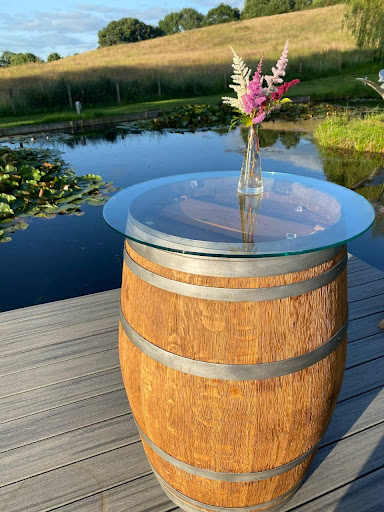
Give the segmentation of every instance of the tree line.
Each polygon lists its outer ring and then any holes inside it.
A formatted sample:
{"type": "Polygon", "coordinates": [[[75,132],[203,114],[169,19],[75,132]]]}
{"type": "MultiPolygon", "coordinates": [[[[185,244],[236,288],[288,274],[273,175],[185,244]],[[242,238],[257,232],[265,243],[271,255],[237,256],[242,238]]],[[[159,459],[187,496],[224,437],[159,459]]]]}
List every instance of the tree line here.
{"type": "Polygon", "coordinates": [[[136,42],[208,26],[213,25],[259,17],[285,13],[309,8],[313,8],[337,4],[346,0],[246,0],[242,11],[223,3],[212,9],[205,15],[192,8],[184,8],[179,11],[169,13],[155,26],[148,25],[136,18],[123,18],[119,20],[110,22],[107,26],[98,32],[99,47],[111,46],[116,44],[136,42]]]}
{"type": "MultiPolygon", "coordinates": [[[[208,26],[258,17],[279,14],[306,9],[328,6],[346,2],[346,8],[344,20],[346,27],[354,34],[358,48],[384,48],[384,0],[245,0],[243,11],[223,3],[212,9],[205,15],[192,8],[184,8],[179,11],[167,14],[156,26],[148,25],[136,18],[124,18],[111,22],[98,32],[99,48],[124,43],[136,42],[208,26]]],[[[5,67],[35,62],[44,62],[41,58],[31,53],[16,53],[6,50],[0,56],[0,67],[5,67]]],[[[53,52],[47,56],[47,62],[62,59],[59,53],[53,52]]]]}
{"type": "Polygon", "coordinates": [[[221,3],[220,5],[210,10],[204,15],[192,8],[184,8],[179,11],[167,14],[163,19],[159,21],[158,26],[151,26],[136,18],[125,18],[115,21],[111,21],[108,25],[98,32],[98,41],[100,47],[110,46],[122,43],[130,43],[158,37],[173,34],[206,26],[234,21],[240,20],[241,16],[240,9],[221,3]]]}
{"type": "MultiPolygon", "coordinates": [[[[45,62],[41,58],[32,53],[28,52],[24,53],[16,53],[8,50],[4,50],[0,56],[0,67],[4,67],[15,66],[24,64],[28,63],[45,62]]],[[[47,62],[51,62],[62,58],[58,52],[51,52],[47,58],[47,62]]]]}
{"type": "Polygon", "coordinates": [[[384,0],[246,0],[242,11],[223,3],[212,9],[205,15],[192,8],[184,8],[179,11],[169,13],[155,26],[148,25],[135,18],[123,18],[117,21],[112,21],[108,25],[98,32],[99,47],[111,46],[116,44],[136,42],[212,25],[260,17],[286,13],[294,11],[323,7],[343,3],[347,3],[344,20],[345,25],[355,36],[358,48],[379,47],[384,47],[384,0]]]}

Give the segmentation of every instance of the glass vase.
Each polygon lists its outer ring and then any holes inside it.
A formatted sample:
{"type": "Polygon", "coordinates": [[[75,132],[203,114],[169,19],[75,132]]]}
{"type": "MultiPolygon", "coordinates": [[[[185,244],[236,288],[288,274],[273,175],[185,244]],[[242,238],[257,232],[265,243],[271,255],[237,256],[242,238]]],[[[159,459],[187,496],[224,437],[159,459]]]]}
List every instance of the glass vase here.
{"type": "Polygon", "coordinates": [[[262,202],[263,196],[262,194],[256,194],[254,195],[238,193],[238,201],[242,234],[242,238],[244,245],[244,249],[250,251],[254,250],[255,240],[255,235],[258,213],[262,202]]]}
{"type": "Polygon", "coordinates": [[[258,125],[252,125],[249,129],[246,147],[239,180],[238,185],[238,193],[248,195],[255,195],[262,194],[263,188],[261,162],[258,129],[258,125]]]}

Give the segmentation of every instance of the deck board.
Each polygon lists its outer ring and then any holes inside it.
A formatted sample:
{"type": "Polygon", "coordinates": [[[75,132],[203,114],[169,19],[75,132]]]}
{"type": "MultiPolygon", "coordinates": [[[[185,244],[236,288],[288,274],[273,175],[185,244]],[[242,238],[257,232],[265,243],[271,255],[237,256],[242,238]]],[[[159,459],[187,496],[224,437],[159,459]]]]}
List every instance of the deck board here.
{"type": "MultiPolygon", "coordinates": [[[[161,512],[180,511],[163,493],[152,474],[143,452],[125,394],[118,365],[117,334],[119,289],[82,297],[0,313],[0,479],[0,512],[49,512],[60,508],[60,512],[161,512]]],[[[308,478],[296,495],[285,507],[283,511],[316,512],[379,511],[382,507],[384,468],[384,331],[378,328],[379,321],[384,318],[384,273],[354,257],[349,257],[349,292],[350,310],[349,345],[344,383],[334,415],[316,456],[308,478]]]]}

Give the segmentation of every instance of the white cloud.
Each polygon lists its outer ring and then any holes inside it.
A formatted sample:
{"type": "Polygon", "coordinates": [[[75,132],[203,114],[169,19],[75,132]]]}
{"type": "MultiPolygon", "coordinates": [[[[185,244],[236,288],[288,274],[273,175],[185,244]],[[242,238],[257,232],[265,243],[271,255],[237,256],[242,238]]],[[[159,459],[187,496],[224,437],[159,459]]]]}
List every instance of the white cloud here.
{"type": "Polygon", "coordinates": [[[137,18],[147,23],[156,23],[174,9],[168,9],[160,7],[152,7],[141,9],[122,8],[89,4],[80,4],[76,6],[80,11],[91,12],[97,12],[103,14],[106,19],[110,20],[114,19],[116,20],[125,17],[130,17],[137,18]]]}
{"type": "Polygon", "coordinates": [[[6,50],[10,50],[14,52],[30,52],[44,58],[47,55],[53,51],[58,51],[61,55],[66,55],[78,52],[78,53],[86,51],[96,47],[97,41],[96,40],[87,40],[72,36],[68,36],[64,34],[57,34],[49,33],[41,35],[35,35],[27,37],[21,37],[16,34],[8,35],[5,35],[0,31],[0,52],[6,50]]]}
{"type": "Polygon", "coordinates": [[[0,28],[15,31],[29,31],[64,33],[76,33],[93,32],[99,30],[105,24],[106,20],[101,17],[93,15],[88,13],[76,11],[69,12],[59,11],[47,12],[35,11],[27,13],[21,13],[13,15],[8,15],[6,19],[3,18],[0,22],[0,28]]]}

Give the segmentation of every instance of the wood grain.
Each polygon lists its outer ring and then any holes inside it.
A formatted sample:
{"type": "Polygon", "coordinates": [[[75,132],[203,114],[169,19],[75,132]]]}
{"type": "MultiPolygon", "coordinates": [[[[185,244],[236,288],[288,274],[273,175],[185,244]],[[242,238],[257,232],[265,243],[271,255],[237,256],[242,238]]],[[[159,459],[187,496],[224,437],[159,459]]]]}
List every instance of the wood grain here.
{"type": "MultiPolygon", "coordinates": [[[[276,378],[253,381],[223,381],[198,377],[173,370],[151,359],[134,346],[120,327],[119,350],[122,374],[132,410],[141,429],[160,449],[179,460],[196,467],[218,472],[243,473],[263,471],[289,463],[312,448],[322,436],[329,422],[341,387],[346,355],[346,338],[334,352],[319,362],[299,372],[276,378]]],[[[321,346],[340,329],[347,315],[347,294],[346,269],[329,285],[303,295],[271,301],[235,303],[191,298],[157,288],[141,280],[124,265],[121,304],[126,319],[139,334],[164,350],[193,359],[225,364],[251,364],[277,361],[300,355],[321,346]]],[[[144,443],[147,455],[159,475],[176,490],[200,502],[219,507],[244,507],[273,500],[295,486],[303,477],[309,466],[312,456],[286,473],[261,481],[246,483],[221,482],[194,476],[165,461],[144,443]]],[[[162,267],[141,257],[128,247],[129,254],[141,266],[166,278],[202,286],[225,288],[271,287],[305,280],[327,271],[341,259],[343,253],[323,264],[307,270],[286,275],[257,278],[222,278],[189,274],[162,267]]]]}
{"type": "MultiPolygon", "coordinates": [[[[139,334],[165,350],[193,359],[218,363],[237,364],[251,364],[277,361],[297,356],[320,346],[339,330],[347,315],[347,271],[343,271],[336,280],[321,288],[300,296],[272,301],[254,302],[227,302],[204,300],[183,296],[157,288],[141,280],[124,264],[121,301],[123,311],[128,322],[139,334]]],[[[141,266],[168,278],[203,286],[238,288],[277,286],[311,278],[326,271],[339,261],[342,255],[320,266],[301,272],[279,276],[245,279],[219,278],[189,274],[164,268],[148,262],[138,255],[133,256],[141,266]]]]}
{"type": "Polygon", "coordinates": [[[206,479],[189,474],[177,469],[160,457],[143,441],[143,445],[148,458],[152,465],[163,479],[170,485],[183,494],[197,501],[210,505],[221,507],[245,507],[264,503],[274,499],[280,496],[288,491],[303,479],[312,461],[313,456],[292,470],[282,475],[259,481],[242,483],[222,482],[206,479]]]}

